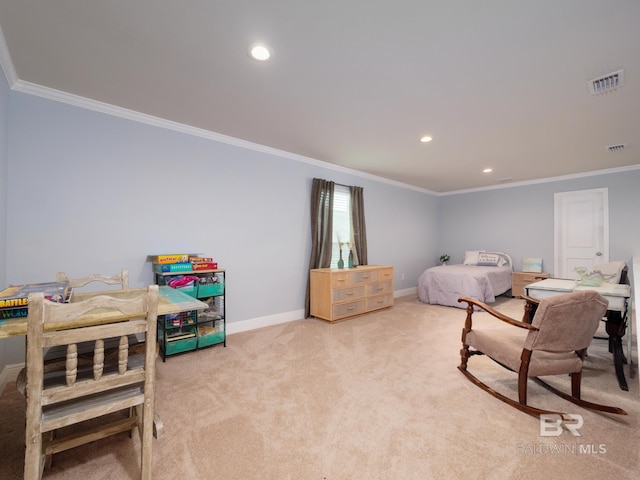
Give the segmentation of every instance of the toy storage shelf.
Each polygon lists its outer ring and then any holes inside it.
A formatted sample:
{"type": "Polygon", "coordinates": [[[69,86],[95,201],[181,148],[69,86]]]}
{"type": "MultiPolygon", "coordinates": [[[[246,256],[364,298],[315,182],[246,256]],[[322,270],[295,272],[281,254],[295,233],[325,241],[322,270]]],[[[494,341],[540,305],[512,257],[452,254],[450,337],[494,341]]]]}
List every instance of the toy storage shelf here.
{"type": "Polygon", "coordinates": [[[191,276],[198,277],[198,281],[191,285],[176,289],[208,304],[209,308],[199,312],[193,311],[176,314],[158,316],[157,333],[159,349],[164,362],[168,356],[214,345],[223,344],[226,348],[226,305],[225,301],[226,271],[222,269],[214,270],[190,270],[166,272],[160,272],[154,271],[155,283],[159,285],[169,285],[171,281],[183,276],[191,276]]]}

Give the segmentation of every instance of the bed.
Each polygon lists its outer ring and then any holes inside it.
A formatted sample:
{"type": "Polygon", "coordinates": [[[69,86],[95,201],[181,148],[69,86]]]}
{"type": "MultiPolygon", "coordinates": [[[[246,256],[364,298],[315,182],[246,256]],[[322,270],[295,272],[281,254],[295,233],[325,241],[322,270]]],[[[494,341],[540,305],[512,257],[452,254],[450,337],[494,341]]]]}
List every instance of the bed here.
{"type": "Polygon", "coordinates": [[[466,303],[459,303],[458,298],[465,296],[489,304],[495,302],[496,296],[503,294],[511,289],[511,274],[513,270],[512,260],[507,254],[500,252],[466,251],[464,263],[431,267],[424,271],[418,279],[418,296],[421,301],[428,304],[441,305],[462,308],[466,308],[466,303]]]}

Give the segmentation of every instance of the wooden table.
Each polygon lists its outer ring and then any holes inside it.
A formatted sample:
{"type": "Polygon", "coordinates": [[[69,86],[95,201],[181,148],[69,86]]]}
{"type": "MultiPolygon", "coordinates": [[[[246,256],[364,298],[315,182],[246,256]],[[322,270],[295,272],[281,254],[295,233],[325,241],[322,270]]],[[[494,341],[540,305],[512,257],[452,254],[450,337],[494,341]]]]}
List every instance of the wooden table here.
{"type": "Polygon", "coordinates": [[[573,291],[592,290],[601,294],[608,302],[607,316],[608,320],[606,330],[609,337],[610,349],[614,357],[614,364],[620,388],[628,391],[628,386],[624,375],[623,364],[627,362],[622,349],[622,338],[625,334],[627,324],[630,330],[627,336],[627,353],[630,363],[632,363],[631,339],[632,335],[632,328],[631,323],[627,321],[628,317],[628,306],[631,293],[630,285],[622,284],[604,284],[598,287],[590,286],[578,286],[575,280],[561,279],[545,279],[525,286],[526,295],[537,300],[541,300],[556,295],[573,291]]]}
{"type": "MultiPolygon", "coordinates": [[[[159,286],[158,315],[163,315],[188,311],[208,309],[208,304],[168,286],[159,286]]],[[[83,316],[73,323],[66,324],[60,323],[57,328],[70,328],[77,326],[97,325],[120,319],[128,318],[117,312],[111,312],[107,313],[96,310],[83,316]]],[[[0,338],[6,338],[18,336],[26,336],[27,330],[27,316],[0,321],[0,338]]],[[[70,302],[85,300],[96,295],[103,294],[120,298],[129,298],[146,289],[128,289],[124,290],[114,290],[94,292],[71,293],[70,302]]]]}
{"type": "MultiPolygon", "coordinates": [[[[168,286],[159,286],[157,315],[164,315],[186,311],[201,310],[208,308],[207,304],[168,286]]],[[[80,326],[97,325],[119,320],[125,320],[129,318],[121,313],[96,309],[72,322],[66,323],[61,322],[55,325],[57,329],[71,328],[80,326]]],[[[0,338],[6,338],[18,336],[26,336],[28,325],[28,317],[24,316],[0,321],[0,338]]],[[[84,300],[102,294],[120,298],[129,298],[147,289],[136,289],[114,290],[92,292],[72,293],[70,297],[71,302],[84,300]]],[[[154,411],[154,435],[157,439],[163,432],[163,424],[158,414],[154,411]]]]}

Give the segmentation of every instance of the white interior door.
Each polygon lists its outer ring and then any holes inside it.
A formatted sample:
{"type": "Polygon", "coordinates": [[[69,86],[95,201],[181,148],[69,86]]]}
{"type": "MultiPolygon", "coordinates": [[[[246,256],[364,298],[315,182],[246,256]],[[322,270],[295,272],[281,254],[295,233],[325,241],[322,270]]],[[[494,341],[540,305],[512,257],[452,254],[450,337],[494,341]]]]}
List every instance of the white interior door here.
{"type": "Polygon", "coordinates": [[[608,207],[608,188],[556,193],[554,199],[554,237],[555,244],[554,277],[576,279],[575,267],[585,267],[591,272],[595,265],[609,261],[609,230],[608,207]]]}

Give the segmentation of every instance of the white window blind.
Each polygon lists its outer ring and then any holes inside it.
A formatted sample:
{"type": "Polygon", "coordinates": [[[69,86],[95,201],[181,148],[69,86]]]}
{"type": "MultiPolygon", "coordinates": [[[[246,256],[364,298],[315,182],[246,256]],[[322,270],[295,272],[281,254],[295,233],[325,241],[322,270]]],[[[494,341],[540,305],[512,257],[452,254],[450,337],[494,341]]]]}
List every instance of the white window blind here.
{"type": "Polygon", "coordinates": [[[346,266],[348,264],[349,246],[351,238],[350,203],[350,188],[345,186],[335,185],[334,189],[333,208],[333,239],[331,263],[331,268],[337,268],[340,253],[339,242],[343,243],[342,250],[342,258],[346,266]]]}

